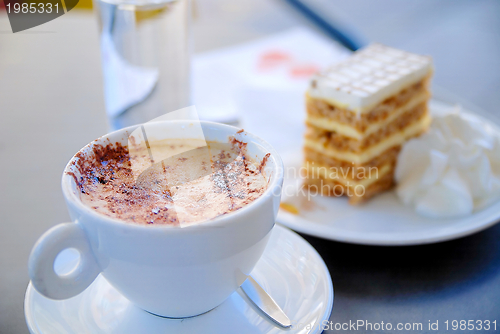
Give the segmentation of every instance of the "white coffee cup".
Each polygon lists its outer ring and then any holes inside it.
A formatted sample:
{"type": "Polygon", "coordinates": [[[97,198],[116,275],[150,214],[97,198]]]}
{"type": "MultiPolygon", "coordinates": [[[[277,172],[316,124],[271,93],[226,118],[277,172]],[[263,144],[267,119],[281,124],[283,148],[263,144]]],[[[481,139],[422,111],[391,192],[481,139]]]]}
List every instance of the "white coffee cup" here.
{"type": "MultiPolygon", "coordinates": [[[[268,153],[272,153],[265,167],[265,174],[270,178],[268,188],[263,195],[237,211],[197,224],[183,228],[161,225],[143,225],[128,223],[100,214],[82,203],[74,178],[67,172],[72,172],[78,177],[78,171],[72,163],[77,158],[73,157],[66,167],[62,179],[62,189],[73,222],[57,225],[45,233],[35,244],[29,259],[29,272],[34,288],[44,296],[54,299],[66,299],[78,294],[87,288],[100,273],[121,293],[140,308],[157,315],[176,318],[199,315],[218,306],[242,284],[252,270],[264,251],[278,212],[283,178],[282,162],[277,152],[263,140],[248,133],[236,133],[238,129],[231,126],[208,122],[201,122],[206,141],[227,142],[229,135],[247,143],[248,156],[260,160],[268,153]],[[58,275],[53,268],[57,255],[67,248],[75,248],[80,254],[80,262],[73,271],[65,275],[58,275]]],[[[156,122],[152,126],[162,127],[164,138],[192,138],[191,123],[187,121],[156,122]]],[[[94,144],[119,142],[126,146],[128,136],[136,127],[129,127],[106,135],[87,145],[81,151],[90,152],[94,144]]]]}

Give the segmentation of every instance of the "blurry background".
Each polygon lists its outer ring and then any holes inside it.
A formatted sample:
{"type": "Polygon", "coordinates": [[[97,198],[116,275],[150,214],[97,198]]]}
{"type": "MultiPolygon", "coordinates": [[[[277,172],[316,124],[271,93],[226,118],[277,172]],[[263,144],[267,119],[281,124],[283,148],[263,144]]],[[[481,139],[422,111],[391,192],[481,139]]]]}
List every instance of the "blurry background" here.
{"type": "MultiPolygon", "coordinates": [[[[92,140],[107,132],[106,118],[104,108],[97,21],[90,9],[91,3],[87,0],[81,0],[76,9],[53,21],[23,32],[12,34],[5,12],[0,10],[0,168],[0,271],[0,333],[27,333],[23,310],[24,293],[28,282],[27,261],[32,245],[43,232],[55,224],[69,220],[60,189],[60,176],[66,163],[76,151],[92,140]]],[[[467,101],[478,106],[494,117],[498,114],[500,101],[500,2],[496,0],[436,0],[432,1],[368,0],[302,0],[316,11],[363,42],[376,41],[417,53],[433,55],[435,65],[435,83],[444,95],[449,94],[452,101],[467,101]]],[[[284,0],[195,0],[193,11],[194,52],[198,53],[253,40],[299,26],[316,27],[284,0]]],[[[362,307],[357,293],[340,295],[335,295],[347,300],[343,305],[353,309],[362,307]]],[[[344,319],[349,319],[349,308],[338,309],[344,319]]],[[[373,299],[363,306],[366,310],[375,308],[373,299]]]]}

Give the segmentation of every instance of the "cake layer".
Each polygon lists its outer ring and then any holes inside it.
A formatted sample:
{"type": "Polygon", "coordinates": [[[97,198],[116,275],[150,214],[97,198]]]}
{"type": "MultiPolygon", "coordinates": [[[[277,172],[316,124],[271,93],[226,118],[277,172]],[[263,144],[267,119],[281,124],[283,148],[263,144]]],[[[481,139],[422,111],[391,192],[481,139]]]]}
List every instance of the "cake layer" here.
{"type": "Polygon", "coordinates": [[[402,87],[407,87],[421,80],[432,72],[431,58],[410,53],[395,49],[379,44],[373,44],[356,52],[349,58],[336,64],[327,70],[316,75],[312,80],[309,95],[314,98],[322,99],[337,107],[349,110],[359,114],[369,113],[373,107],[389,97],[398,93],[402,87]]]}
{"type": "Polygon", "coordinates": [[[426,112],[421,119],[406,127],[400,131],[392,134],[383,140],[361,152],[342,151],[331,145],[328,145],[328,142],[322,142],[305,137],[305,146],[315,150],[336,159],[341,160],[355,164],[363,164],[368,162],[392,147],[402,145],[406,140],[419,135],[427,129],[431,121],[431,117],[426,112]]]}
{"type": "Polygon", "coordinates": [[[307,120],[307,125],[305,138],[312,141],[316,141],[323,144],[325,146],[331,147],[339,151],[347,151],[355,153],[360,153],[384,140],[396,133],[401,131],[407,127],[411,126],[427,115],[427,104],[425,99],[411,108],[402,114],[391,122],[380,128],[375,132],[360,140],[345,136],[339,133],[319,128],[312,124],[307,120]]]}
{"type": "Polygon", "coordinates": [[[307,178],[318,178],[336,181],[340,184],[353,187],[359,185],[365,187],[367,187],[381,178],[388,173],[393,172],[394,164],[388,163],[380,167],[371,167],[361,173],[361,168],[354,168],[338,169],[334,167],[329,167],[317,164],[314,165],[306,163],[305,165],[307,178]],[[359,175],[363,174],[363,178],[354,179],[356,171],[359,175]]]}
{"type": "Polygon", "coordinates": [[[327,101],[306,96],[306,100],[307,118],[310,123],[327,130],[334,131],[355,139],[360,139],[376,131],[399,116],[397,115],[406,111],[406,108],[412,108],[415,104],[429,98],[429,93],[427,88],[429,79],[425,78],[417,83],[403,89],[396,95],[385,100],[374,108],[371,112],[361,115],[357,115],[351,111],[331,105],[327,101]]]}
{"type": "Polygon", "coordinates": [[[388,113],[386,118],[379,121],[368,124],[363,132],[348,124],[344,124],[325,116],[308,114],[306,120],[307,123],[313,125],[318,128],[332,132],[334,132],[345,137],[351,138],[355,140],[362,140],[381,130],[385,127],[388,126],[402,115],[410,111],[420,104],[428,102],[429,94],[427,91],[422,91],[415,95],[403,105],[393,110],[392,112],[388,113]]]}
{"type": "Polygon", "coordinates": [[[308,188],[310,192],[316,193],[317,192],[323,195],[340,197],[341,196],[345,196],[349,197],[349,204],[359,204],[380,193],[391,188],[393,184],[393,179],[394,169],[391,169],[374,182],[366,186],[360,185],[348,186],[342,183],[337,180],[320,177],[319,178],[315,178],[307,176],[305,180],[304,185],[308,188]]]}
{"type": "Polygon", "coordinates": [[[304,149],[305,163],[306,168],[319,166],[324,167],[331,171],[335,170],[344,175],[344,178],[357,182],[357,181],[372,175],[374,169],[380,171],[385,165],[395,165],[400,149],[400,145],[387,150],[370,161],[364,164],[354,164],[333,158],[325,155],[313,149],[307,148],[304,149]]]}

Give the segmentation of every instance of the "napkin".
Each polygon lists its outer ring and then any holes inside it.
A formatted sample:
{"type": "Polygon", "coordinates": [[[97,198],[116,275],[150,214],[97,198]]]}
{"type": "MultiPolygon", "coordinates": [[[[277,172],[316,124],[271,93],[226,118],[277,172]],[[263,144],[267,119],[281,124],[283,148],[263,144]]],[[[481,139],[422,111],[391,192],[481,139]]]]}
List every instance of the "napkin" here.
{"type": "Polygon", "coordinates": [[[237,122],[248,131],[255,134],[269,142],[279,151],[295,147],[300,150],[305,115],[304,96],[311,74],[349,56],[350,51],[334,41],[329,39],[309,28],[298,27],[255,41],[194,56],[193,64],[193,100],[198,110],[200,119],[228,122],[237,122]]]}

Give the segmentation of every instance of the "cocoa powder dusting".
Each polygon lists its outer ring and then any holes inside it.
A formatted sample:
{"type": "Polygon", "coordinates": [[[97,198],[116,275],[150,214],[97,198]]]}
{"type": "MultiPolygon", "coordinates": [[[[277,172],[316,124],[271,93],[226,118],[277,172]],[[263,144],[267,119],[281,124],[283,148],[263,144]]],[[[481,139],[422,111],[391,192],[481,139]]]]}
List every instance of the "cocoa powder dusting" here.
{"type": "Polygon", "coordinates": [[[263,158],[258,168],[259,172],[262,172],[263,169],[266,165],[269,158],[271,154],[269,153],[267,153],[263,158]]]}
{"type": "MultiPolygon", "coordinates": [[[[141,224],[165,224],[178,226],[184,223],[198,223],[237,210],[258,198],[267,188],[266,178],[262,170],[270,154],[266,155],[258,168],[246,155],[246,143],[230,138],[229,144],[211,143],[210,148],[210,159],[203,160],[198,146],[193,144],[193,149],[179,158],[161,161],[156,169],[152,166],[147,155],[141,153],[131,157],[128,148],[119,143],[95,144],[89,153],[78,153],[73,164],[76,170],[67,173],[73,177],[83,203],[102,214],[129,222],[141,224]],[[147,175],[141,179],[137,177],[137,166],[143,166],[142,176],[147,175]]],[[[173,144],[171,139],[163,148],[174,150],[187,145],[185,141],[173,144]]]]}

